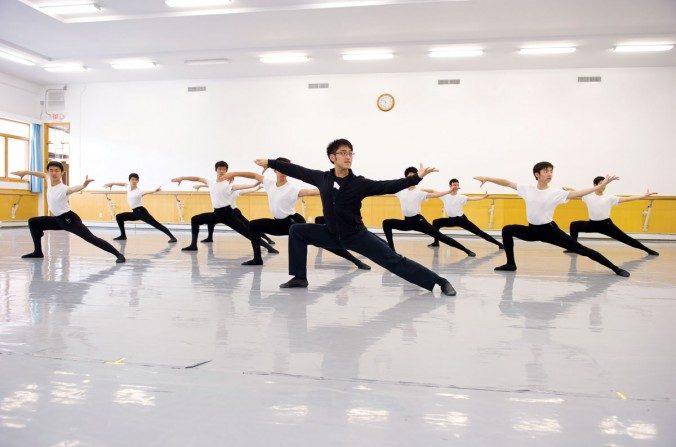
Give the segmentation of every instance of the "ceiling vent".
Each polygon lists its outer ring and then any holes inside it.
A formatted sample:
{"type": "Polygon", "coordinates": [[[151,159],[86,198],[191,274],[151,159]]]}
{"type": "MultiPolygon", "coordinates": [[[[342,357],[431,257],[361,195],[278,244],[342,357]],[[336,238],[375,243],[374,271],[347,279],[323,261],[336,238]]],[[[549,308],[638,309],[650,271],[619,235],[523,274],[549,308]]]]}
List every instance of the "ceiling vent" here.
{"type": "Polygon", "coordinates": [[[62,113],[66,111],[65,96],[65,89],[48,89],[45,93],[45,109],[46,113],[53,114],[58,113],[62,113]]]}
{"type": "Polygon", "coordinates": [[[187,88],[188,92],[202,92],[206,91],[206,86],[193,86],[187,88]]]}
{"type": "Polygon", "coordinates": [[[308,86],[309,89],[325,89],[329,88],[329,83],[309,83],[308,86]]]}
{"type": "Polygon", "coordinates": [[[578,82],[600,82],[602,81],[602,77],[600,76],[580,76],[576,79],[578,79],[578,82]]]}
{"type": "Polygon", "coordinates": [[[438,85],[459,85],[460,83],[460,79],[439,79],[438,81],[438,85]]]}

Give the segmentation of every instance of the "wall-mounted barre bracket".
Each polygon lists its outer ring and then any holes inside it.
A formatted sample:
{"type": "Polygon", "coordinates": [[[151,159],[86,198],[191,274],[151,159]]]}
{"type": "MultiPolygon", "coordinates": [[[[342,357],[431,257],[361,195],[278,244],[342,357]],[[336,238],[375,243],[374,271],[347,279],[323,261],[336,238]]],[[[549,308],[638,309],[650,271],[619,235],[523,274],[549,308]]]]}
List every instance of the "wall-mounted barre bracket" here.
{"type": "Polygon", "coordinates": [[[491,205],[489,206],[488,213],[488,228],[491,229],[493,228],[494,219],[495,203],[495,199],[491,199],[491,205]]]}
{"type": "Polygon", "coordinates": [[[11,217],[13,220],[16,219],[16,213],[19,207],[19,204],[22,198],[22,196],[18,196],[18,198],[15,203],[12,204],[11,211],[11,217]]]}
{"type": "Polygon", "coordinates": [[[115,214],[116,205],[114,201],[110,198],[108,194],[104,194],[107,201],[107,204],[108,208],[111,218],[112,221],[115,221],[116,212],[115,214]]]}
{"type": "Polygon", "coordinates": [[[653,202],[653,200],[649,200],[649,204],[648,205],[642,212],[643,220],[642,231],[647,232],[648,230],[649,222],[652,210],[653,202]]]}
{"type": "Polygon", "coordinates": [[[185,223],[184,215],[184,211],[185,205],[178,197],[178,194],[174,194],[177,209],[180,223],[185,223]]]}

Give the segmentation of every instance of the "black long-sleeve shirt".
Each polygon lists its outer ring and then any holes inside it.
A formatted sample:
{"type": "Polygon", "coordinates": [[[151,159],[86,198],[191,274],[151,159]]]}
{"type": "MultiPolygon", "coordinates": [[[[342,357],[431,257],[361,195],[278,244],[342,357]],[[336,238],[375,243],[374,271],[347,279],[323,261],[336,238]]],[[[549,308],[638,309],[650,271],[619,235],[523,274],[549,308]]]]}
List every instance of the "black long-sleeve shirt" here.
{"type": "Polygon", "coordinates": [[[357,176],[350,170],[347,177],[336,177],[334,168],[328,171],[314,170],[290,163],[269,159],[268,166],[288,176],[295,178],[319,188],[323,211],[329,231],[340,237],[347,237],[367,228],[363,224],[361,213],[362,199],[371,196],[396,193],[404,189],[418,184],[422,179],[417,175],[394,180],[376,181],[361,176],[357,176]]]}

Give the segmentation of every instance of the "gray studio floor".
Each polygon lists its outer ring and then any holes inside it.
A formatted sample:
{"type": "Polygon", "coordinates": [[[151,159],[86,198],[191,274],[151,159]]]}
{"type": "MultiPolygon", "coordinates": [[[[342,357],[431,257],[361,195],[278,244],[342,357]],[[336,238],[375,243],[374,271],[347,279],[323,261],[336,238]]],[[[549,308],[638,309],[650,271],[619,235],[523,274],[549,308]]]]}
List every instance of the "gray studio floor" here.
{"type": "MultiPolygon", "coordinates": [[[[469,445],[474,446],[676,446],[676,328],[676,243],[647,243],[662,255],[648,258],[639,251],[607,240],[587,243],[632,273],[627,280],[590,261],[543,244],[517,243],[518,272],[498,274],[491,269],[504,262],[504,254],[480,239],[460,239],[478,255],[474,259],[448,247],[429,249],[427,238],[396,237],[398,251],[447,276],[459,293],[453,299],[419,289],[376,267],[366,273],[327,252],[310,249],[309,290],[279,290],[278,285],[287,280],[286,237],[275,237],[281,254],[266,256],[264,268],[243,267],[239,263],[250,258],[250,244],[238,237],[218,233],[212,248],[202,244],[198,253],[181,253],[189,234],[178,233],[179,243],[168,246],[165,235],[151,231],[130,231],[123,250],[129,262],[117,266],[112,256],[62,232],[51,232],[46,239],[45,260],[22,260],[18,256],[33,249],[27,228],[0,229],[0,446],[15,446],[391,446],[469,445]]],[[[112,230],[93,230],[109,241],[116,235],[112,230]]]]}

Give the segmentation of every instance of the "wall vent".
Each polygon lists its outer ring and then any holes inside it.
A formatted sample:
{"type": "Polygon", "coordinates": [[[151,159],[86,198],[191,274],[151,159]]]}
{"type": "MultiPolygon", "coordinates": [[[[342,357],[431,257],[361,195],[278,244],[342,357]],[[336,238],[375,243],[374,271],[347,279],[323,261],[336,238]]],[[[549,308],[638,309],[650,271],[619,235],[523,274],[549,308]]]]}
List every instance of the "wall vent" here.
{"type": "Polygon", "coordinates": [[[600,76],[579,76],[578,78],[578,82],[602,82],[602,77],[600,76]]]}
{"type": "Polygon", "coordinates": [[[202,92],[206,91],[206,86],[193,86],[187,88],[188,92],[202,92]]]}
{"type": "Polygon", "coordinates": [[[309,89],[325,89],[329,88],[329,83],[309,83],[308,86],[309,89]]]}
{"type": "Polygon", "coordinates": [[[460,79],[439,79],[438,81],[438,85],[459,85],[460,83],[460,79]]]}
{"type": "Polygon", "coordinates": [[[65,89],[47,89],[45,93],[45,112],[51,114],[57,113],[61,113],[65,112],[66,108],[65,99],[65,89]]]}

